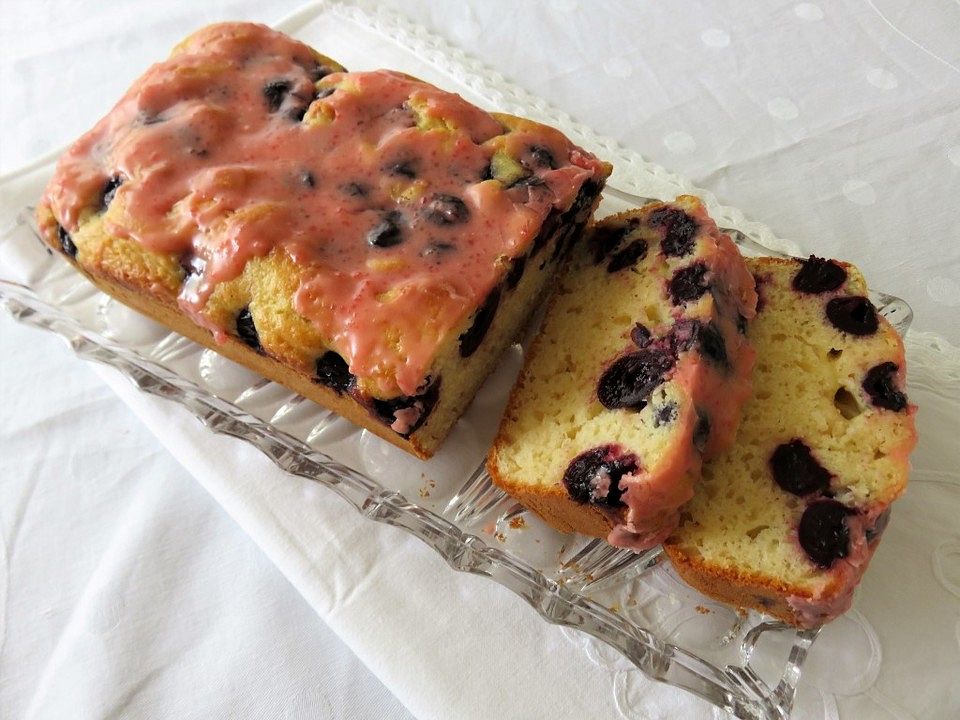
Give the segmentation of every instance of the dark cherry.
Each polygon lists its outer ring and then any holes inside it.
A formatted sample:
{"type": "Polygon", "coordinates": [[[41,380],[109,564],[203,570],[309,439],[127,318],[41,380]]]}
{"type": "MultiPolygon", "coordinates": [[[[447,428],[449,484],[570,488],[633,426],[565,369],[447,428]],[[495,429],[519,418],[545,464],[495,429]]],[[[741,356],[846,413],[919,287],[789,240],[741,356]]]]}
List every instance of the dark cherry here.
{"type": "MultiPolygon", "coordinates": [[[[584,208],[589,208],[595,193],[599,191],[599,185],[589,180],[581,189],[576,200],[568,210],[562,213],[555,209],[551,209],[543,223],[535,239],[529,257],[534,257],[549,243],[551,239],[555,239],[554,250],[550,259],[555,260],[565,256],[583,228],[586,218],[580,216],[584,208]]],[[[541,265],[541,269],[545,264],[545,260],[541,265]]]]}
{"type": "Polygon", "coordinates": [[[655,428],[673,423],[676,419],[678,411],[678,405],[673,401],[669,401],[664,404],[654,409],[653,416],[653,424],[655,428]]]}
{"type": "Polygon", "coordinates": [[[418,411],[418,416],[407,431],[399,434],[406,438],[421,427],[432,411],[439,399],[440,385],[440,377],[429,384],[425,391],[413,396],[401,396],[387,400],[372,399],[372,408],[377,417],[387,425],[392,425],[395,421],[397,412],[403,410],[414,409],[418,411]]]}
{"type": "Polygon", "coordinates": [[[769,465],[774,479],[778,486],[788,492],[801,497],[815,493],[822,493],[829,490],[832,474],[818,462],[807,445],[801,439],[794,439],[787,443],[780,444],[771,455],[769,465]]]}
{"type": "Polygon", "coordinates": [[[389,211],[384,215],[382,220],[367,233],[367,242],[372,246],[380,248],[387,248],[395,246],[403,241],[403,237],[401,225],[402,219],[402,214],[398,211],[389,211]]]}
{"type": "Polygon", "coordinates": [[[117,190],[123,183],[125,178],[122,175],[118,174],[109,178],[105,183],[102,190],[101,201],[101,210],[106,210],[114,199],[117,190]]]}
{"type": "Polygon", "coordinates": [[[538,145],[530,146],[529,154],[532,166],[541,168],[556,169],[555,161],[552,153],[547,148],[538,145]]]}
{"type": "Polygon", "coordinates": [[[317,359],[315,365],[316,381],[330,388],[339,394],[348,391],[355,385],[356,377],[350,373],[347,362],[335,351],[328,351],[317,359]]]}
{"type": "Polygon", "coordinates": [[[63,226],[57,224],[57,235],[62,251],[71,258],[76,258],[78,250],[70,235],[63,226]]]}
{"type": "Polygon", "coordinates": [[[292,87],[292,83],[288,80],[284,79],[277,79],[271,81],[264,85],[262,90],[263,96],[267,104],[268,111],[272,113],[277,112],[280,108],[292,87]]]}
{"type": "Polygon", "coordinates": [[[708,443],[711,430],[711,425],[709,416],[704,410],[697,408],[698,419],[693,432],[692,441],[697,450],[702,453],[708,443]]]}
{"type": "Polygon", "coordinates": [[[724,339],[721,332],[713,322],[700,326],[698,334],[698,340],[700,351],[705,358],[717,366],[728,370],[730,366],[724,339]]]}
{"type": "Polygon", "coordinates": [[[584,183],[579,192],[576,199],[567,213],[572,216],[575,222],[585,222],[589,215],[595,199],[602,189],[602,184],[594,180],[589,180],[584,183]]]}
{"type": "Polygon", "coordinates": [[[390,175],[406,177],[410,179],[414,179],[417,177],[417,173],[413,160],[402,160],[389,165],[386,170],[390,175]]]}
{"type": "Polygon", "coordinates": [[[188,252],[181,256],[179,263],[184,272],[185,277],[188,277],[202,274],[205,270],[206,262],[202,257],[198,256],[192,252],[188,252]]]}
{"type": "Polygon", "coordinates": [[[625,247],[614,254],[607,266],[607,272],[612,273],[617,272],[625,268],[635,266],[635,264],[645,257],[648,249],[647,242],[641,238],[628,243],[625,247]]]}
{"type": "Polygon", "coordinates": [[[556,233],[554,247],[550,260],[553,261],[566,256],[567,252],[572,245],[572,240],[578,233],[581,228],[570,220],[569,214],[565,213],[562,217],[563,227],[556,233]]]}
{"type": "Polygon", "coordinates": [[[295,106],[289,110],[286,117],[295,122],[299,122],[302,121],[309,107],[309,104],[295,106]]]}
{"type": "Polygon", "coordinates": [[[664,207],[652,211],[648,217],[649,224],[655,227],[665,227],[665,236],[660,246],[663,253],[668,256],[683,257],[691,253],[694,247],[694,237],[698,228],[696,221],[686,213],[678,208],[664,207]]]}
{"type": "Polygon", "coordinates": [[[748,327],[748,322],[746,317],[738,312],[736,322],[735,320],[737,330],[741,335],[745,335],[747,331],[748,327]]]}
{"type": "Polygon", "coordinates": [[[236,331],[239,338],[250,347],[258,352],[263,352],[258,333],[248,306],[242,309],[237,316],[236,321],[236,331]]]}
{"type": "Polygon", "coordinates": [[[802,261],[801,267],[794,277],[792,283],[793,288],[799,292],[810,294],[817,294],[836,290],[844,283],[847,277],[846,270],[833,260],[820,258],[813,255],[802,261]]]}
{"type": "Polygon", "coordinates": [[[299,178],[300,182],[305,186],[313,189],[316,185],[315,177],[311,171],[307,170],[300,171],[299,178]]]}
{"type": "Polygon", "coordinates": [[[508,189],[519,188],[547,188],[546,183],[543,179],[536,175],[528,175],[520,178],[507,187],[508,189]]]}
{"type": "Polygon", "coordinates": [[[695,319],[682,319],[677,321],[671,329],[669,336],[663,338],[676,355],[689,350],[695,348],[710,362],[723,369],[730,369],[729,360],[724,339],[720,330],[714,323],[704,323],[695,319]]]}
{"type": "Polygon", "coordinates": [[[842,331],[857,336],[867,336],[876,332],[879,325],[876,309],[867,297],[859,296],[847,296],[832,299],[827,303],[826,310],[827,317],[833,326],[842,331]]]}
{"type": "Polygon", "coordinates": [[[358,182],[349,182],[340,186],[340,189],[347,195],[351,197],[365,197],[369,194],[370,190],[369,186],[358,182]]]}
{"type": "Polygon", "coordinates": [[[868,395],[875,406],[899,412],[905,409],[908,403],[906,395],[896,387],[896,374],[899,367],[894,363],[889,361],[874,366],[868,371],[862,384],[863,389],[868,395]]]}
{"type": "Polygon", "coordinates": [[[572,460],[564,473],[563,482],[572,499],[581,504],[591,503],[611,507],[618,507],[623,505],[621,498],[623,491],[619,484],[622,477],[636,472],[640,466],[637,458],[634,454],[624,453],[616,445],[605,445],[585,451],[572,460]],[[609,479],[609,486],[604,494],[598,494],[598,483],[603,472],[609,479]]]}
{"type": "Polygon", "coordinates": [[[592,251],[594,263],[598,264],[612,253],[622,241],[637,225],[628,223],[621,224],[606,224],[596,227],[591,234],[588,242],[592,251]]]}
{"type": "Polygon", "coordinates": [[[161,123],[167,120],[162,114],[142,111],[138,114],[137,119],[142,125],[147,126],[161,123]]]}
{"type": "Polygon", "coordinates": [[[511,290],[515,288],[519,283],[524,273],[527,259],[527,256],[521,256],[514,259],[511,267],[506,276],[505,281],[507,288],[511,290]]]}
{"type": "Polygon", "coordinates": [[[651,333],[649,329],[641,323],[636,323],[630,333],[631,340],[640,348],[645,348],[651,343],[651,333]]]}
{"type": "Polygon", "coordinates": [[[801,546],[811,561],[821,568],[828,568],[838,559],[848,557],[850,546],[850,535],[846,517],[854,512],[836,500],[820,500],[809,505],[804,512],[799,523],[798,538],[801,546]]]}
{"type": "Polygon", "coordinates": [[[453,244],[445,242],[431,242],[421,251],[420,255],[423,257],[434,257],[439,259],[456,248],[453,244]]]}
{"type": "Polygon", "coordinates": [[[424,208],[424,216],[436,225],[445,226],[462,223],[468,220],[470,214],[467,205],[458,197],[442,193],[436,193],[430,200],[424,208]]]}
{"type": "Polygon", "coordinates": [[[890,517],[891,508],[887,507],[876,519],[873,525],[865,530],[865,540],[870,545],[881,537],[889,521],[890,517]]]}
{"type": "Polygon", "coordinates": [[[682,318],[675,322],[668,335],[660,339],[665,342],[674,354],[678,354],[689,350],[697,345],[702,325],[699,320],[682,318]]]}
{"type": "Polygon", "coordinates": [[[299,101],[299,104],[292,107],[287,113],[288,118],[295,122],[301,122],[311,103],[318,98],[318,94],[315,92],[307,96],[298,93],[294,93],[290,96],[299,101]]]}
{"type": "Polygon", "coordinates": [[[496,314],[500,300],[501,290],[499,286],[492,290],[476,313],[471,326],[459,337],[459,352],[461,357],[466,358],[471,356],[480,346],[496,314]]]}
{"type": "Polygon", "coordinates": [[[333,69],[323,64],[317,63],[310,71],[311,81],[316,82],[334,72],[333,69]]]}
{"type": "Polygon", "coordinates": [[[531,256],[536,256],[549,242],[554,236],[563,223],[563,218],[561,214],[555,210],[551,210],[546,217],[533,243],[531,251],[531,256]]]}
{"type": "Polygon", "coordinates": [[[677,271],[669,283],[669,291],[674,304],[679,305],[696,300],[701,297],[707,292],[708,286],[706,279],[708,268],[704,263],[696,263],[677,271]]]}
{"type": "Polygon", "coordinates": [[[644,408],[652,391],[663,382],[666,374],[674,365],[674,357],[668,351],[645,349],[622,356],[607,368],[598,381],[597,396],[601,404],[608,409],[626,409],[638,411],[644,408]]]}

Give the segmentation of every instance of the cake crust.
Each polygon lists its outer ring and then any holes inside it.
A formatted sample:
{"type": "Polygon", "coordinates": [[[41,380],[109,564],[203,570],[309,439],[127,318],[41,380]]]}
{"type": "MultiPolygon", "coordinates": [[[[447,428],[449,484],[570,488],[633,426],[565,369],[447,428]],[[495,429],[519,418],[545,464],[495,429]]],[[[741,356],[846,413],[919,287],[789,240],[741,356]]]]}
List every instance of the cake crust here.
{"type": "Polygon", "coordinates": [[[494,483],[503,489],[519,503],[535,513],[554,529],[563,533],[578,533],[599,538],[606,537],[612,528],[609,517],[595,507],[587,504],[571,503],[568,492],[559,485],[550,485],[539,487],[533,487],[511,481],[510,477],[500,473],[496,446],[492,449],[488,464],[488,470],[494,483]]]}
{"type": "Polygon", "coordinates": [[[890,504],[906,490],[909,456],[916,443],[915,410],[904,395],[905,359],[901,338],[868,300],[866,282],[853,264],[811,256],[807,259],[750,258],[748,262],[759,286],[758,316],[747,330],[760,358],[754,377],[754,397],[746,404],[737,443],[725,454],[705,464],[696,496],[682,511],[680,528],[663,544],[667,555],[683,580],[705,594],[738,607],[753,609],[799,627],[817,627],[848,610],[855,590],[876,550],[890,514],[890,504]]]}
{"type": "Polygon", "coordinates": [[[42,237],[108,293],[178,331],[295,390],[420,457],[430,457],[538,303],[549,277],[589,221],[611,168],[548,127],[511,115],[486,113],[458,97],[403,74],[386,71],[349,73],[333,60],[265,26],[229,22],[199,30],[177,46],[168,60],[149,69],[105,118],[64,154],[37,210],[42,237]]]}
{"type": "Polygon", "coordinates": [[[642,551],[658,544],[676,527],[680,507],[692,494],[702,456],[711,457],[733,442],[740,407],[748,395],[753,352],[741,334],[756,301],[752,279],[733,243],[718,230],[698,198],[683,195],[673,203],[653,203],[641,209],[604,218],[576,250],[547,309],[545,320],[529,351],[486,463],[493,481],[557,530],[603,537],[615,545],[642,551]]]}

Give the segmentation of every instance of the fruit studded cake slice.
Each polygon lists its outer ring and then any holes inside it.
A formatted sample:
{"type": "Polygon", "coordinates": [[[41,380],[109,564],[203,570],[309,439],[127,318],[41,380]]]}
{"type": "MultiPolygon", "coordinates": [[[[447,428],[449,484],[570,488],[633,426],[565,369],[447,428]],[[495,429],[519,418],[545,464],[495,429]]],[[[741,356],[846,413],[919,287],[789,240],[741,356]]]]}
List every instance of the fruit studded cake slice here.
{"type": "Polygon", "coordinates": [[[664,546],[678,573],[690,584],[713,597],[744,608],[752,608],[797,626],[814,627],[844,612],[886,525],[890,503],[906,488],[909,454],[916,443],[914,412],[904,393],[904,349],[900,337],[866,297],[867,288],[858,269],[845,263],[811,257],[806,260],[750,259],[760,299],[748,336],[758,352],[753,398],[747,403],[735,447],[703,466],[703,476],[692,501],[682,510],[680,527],[664,546]]]}
{"type": "Polygon", "coordinates": [[[511,116],[487,113],[456,95],[390,70],[351,72],[296,40],[258,24],[226,23],[203,28],[179,44],[168,59],[149,68],[107,115],[64,154],[37,208],[43,238],[108,293],[176,330],[334,410],[410,452],[425,458],[433,453],[538,302],[545,285],[591,215],[610,167],[550,127],[511,116]]]}
{"type": "Polygon", "coordinates": [[[676,528],[680,506],[691,498],[702,458],[714,456],[733,442],[742,404],[748,399],[754,354],[744,334],[757,302],[753,280],[733,242],[716,227],[697,198],[684,195],[671,203],[652,203],[638,210],[610,217],[595,226],[587,241],[576,248],[515,386],[487,464],[495,483],[560,531],[606,537],[613,545],[641,550],[655,546],[676,528]]]}

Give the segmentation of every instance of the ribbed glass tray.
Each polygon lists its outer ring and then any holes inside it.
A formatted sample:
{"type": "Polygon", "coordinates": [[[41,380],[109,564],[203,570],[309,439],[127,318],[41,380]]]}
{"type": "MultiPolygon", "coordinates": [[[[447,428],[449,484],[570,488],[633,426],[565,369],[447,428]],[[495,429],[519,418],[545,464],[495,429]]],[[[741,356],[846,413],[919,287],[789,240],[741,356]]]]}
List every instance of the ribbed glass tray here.
{"type": "MultiPolygon", "coordinates": [[[[403,528],[435,549],[456,570],[487,576],[523,597],[547,621],[581,630],[614,647],[648,676],[688,690],[741,718],[788,718],[804,662],[818,631],[799,631],[752,613],[743,616],[688,589],[661,560],[659,549],[642,554],[616,550],[602,541],[557,534],[492,485],[482,463],[522,358],[522,345],[510,349],[441,450],[430,462],[421,462],[307,400],[146,319],[101,292],[40,242],[28,207],[15,218],[0,218],[0,303],[15,319],[62,336],[80,357],[114,366],[144,391],[184,405],[212,431],[231,435],[255,445],[285,471],[330,487],[367,518],[403,528]]],[[[483,106],[534,117],[558,126],[576,141],[616,164],[601,210],[600,216],[642,204],[646,198],[667,198],[696,189],[532,97],[446,43],[399,16],[339,3],[316,3],[278,25],[352,68],[388,65],[442,85],[483,106]],[[349,56],[361,37],[375,34],[382,56],[349,56]]],[[[746,254],[778,255],[783,247],[764,226],[747,223],[736,210],[719,206],[709,193],[697,193],[746,254]]],[[[913,315],[903,300],[875,293],[871,299],[903,334],[913,315]]],[[[52,160],[37,174],[37,196],[53,168],[52,160]]],[[[629,718],[629,691],[617,700],[629,718]]]]}

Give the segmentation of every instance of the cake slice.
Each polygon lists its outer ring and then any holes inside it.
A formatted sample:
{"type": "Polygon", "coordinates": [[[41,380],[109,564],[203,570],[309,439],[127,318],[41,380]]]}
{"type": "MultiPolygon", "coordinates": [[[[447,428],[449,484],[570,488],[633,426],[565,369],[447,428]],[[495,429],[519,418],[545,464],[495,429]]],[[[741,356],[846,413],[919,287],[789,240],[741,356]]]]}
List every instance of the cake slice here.
{"type": "Polygon", "coordinates": [[[539,301],[542,291],[592,213],[611,168],[550,127],[507,115],[488,113],[458,96],[389,69],[352,73],[302,43],[259,24],[224,23],[203,28],[178,45],[168,59],[149,68],[101,121],[63,155],[37,209],[42,238],[109,294],[175,330],[341,414],[411,453],[428,458],[437,448],[539,301]]]}
{"type": "Polygon", "coordinates": [[[730,445],[735,435],[741,407],[749,395],[754,353],[743,333],[755,310],[754,282],[736,247],[716,226],[697,197],[682,196],[672,203],[656,203],[602,220],[573,254],[513,391],[487,463],[493,481],[559,531],[606,537],[613,545],[640,550],[656,546],[677,527],[680,506],[691,497],[703,457],[711,457],[730,445]]]}
{"type": "Polygon", "coordinates": [[[702,478],[692,501],[682,510],[680,527],[663,545],[681,578],[707,595],[743,608],[752,608],[797,626],[814,627],[844,612],[886,526],[890,503],[902,493],[908,480],[908,456],[915,445],[914,412],[904,393],[904,349],[900,337],[869,301],[863,277],[853,265],[814,257],[805,260],[760,258],[747,261],[756,279],[760,301],[747,333],[758,353],[753,396],[745,407],[736,443],[727,453],[704,464],[702,478]]]}

